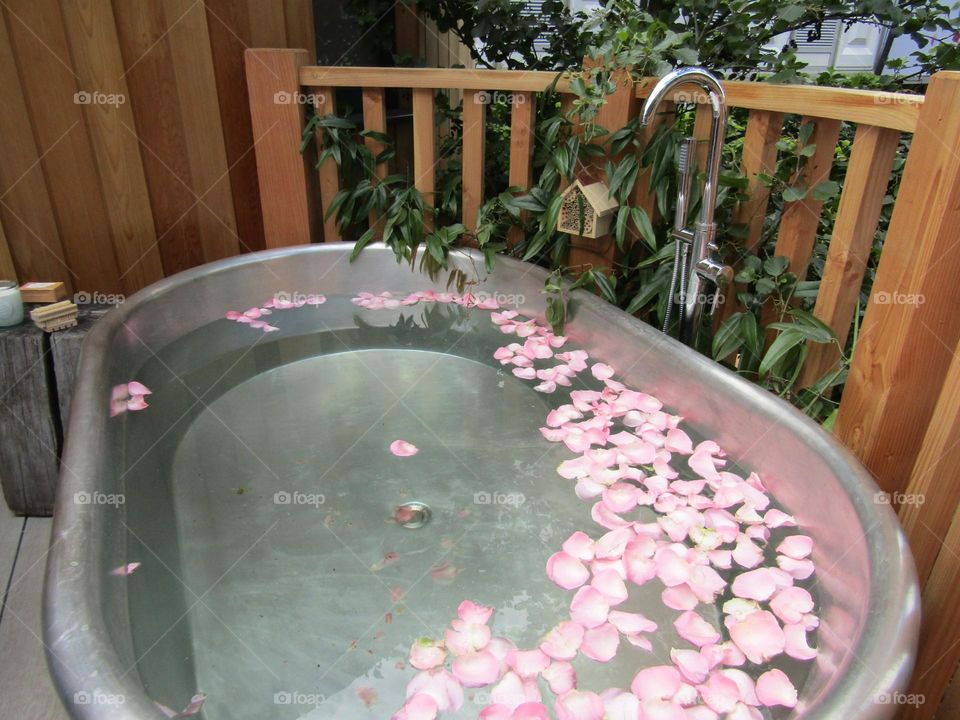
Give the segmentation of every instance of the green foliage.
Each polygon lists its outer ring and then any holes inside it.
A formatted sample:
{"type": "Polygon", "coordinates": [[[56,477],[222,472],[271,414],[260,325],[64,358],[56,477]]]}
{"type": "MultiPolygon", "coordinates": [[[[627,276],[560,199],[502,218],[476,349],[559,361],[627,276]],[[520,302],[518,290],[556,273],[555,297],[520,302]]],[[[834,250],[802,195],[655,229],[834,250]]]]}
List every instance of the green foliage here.
{"type": "MultiPolygon", "coordinates": [[[[449,251],[465,239],[478,247],[490,271],[498,254],[509,254],[547,267],[547,320],[561,332],[571,291],[583,287],[658,327],[663,321],[673,269],[674,243],[667,232],[676,194],[676,158],[680,139],[692,132],[694,116],[691,106],[680,106],[674,124],[663,123],[646,144],[641,141],[639,118],[622,128],[603,128],[595,118],[627,68],[634,77],[661,74],[678,65],[698,63],[730,77],[809,82],[790,44],[777,50],[766,47],[778,34],[796,30],[815,40],[827,19],[875,22],[892,27],[893,35],[910,35],[922,45],[913,58],[920,70],[905,76],[903,62],[890,62],[891,75],[821,73],[816,84],[903,91],[918,73],[960,66],[955,43],[930,44],[931,39],[958,30],[947,6],[935,0],[874,0],[870,2],[720,2],[642,3],[611,0],[591,19],[570,12],[560,0],[546,0],[542,16],[522,14],[522,4],[507,0],[468,3],[461,0],[423,0],[417,3],[442,31],[451,30],[470,48],[479,66],[578,71],[569,75],[574,100],[564,112],[555,93],[542,93],[537,102],[533,185],[529,188],[507,187],[511,96],[496,92],[487,108],[485,187],[488,196],[478,211],[476,232],[471,235],[460,222],[461,168],[457,155],[462,139],[461,107],[451,107],[445,94],[437,93],[438,120],[445,127],[435,197],[424,199],[407,178],[396,174],[377,181],[374,171],[395,154],[387,136],[373,136],[387,148],[374,158],[363,143],[364,133],[343,117],[312,118],[303,146],[317,133],[322,145],[321,161],[330,158],[340,166],[344,187],[328,209],[345,235],[359,237],[353,257],[379,232],[367,226],[369,215],[381,218],[379,231],[400,262],[416,262],[434,277],[448,268],[449,251]],[[620,205],[610,233],[619,253],[613,267],[565,267],[570,236],[555,231],[563,187],[576,178],[585,163],[604,169],[611,195],[620,205]],[[656,221],[632,200],[645,170],[659,217],[656,221]],[[517,244],[506,242],[511,228],[519,228],[517,244]],[[428,214],[437,230],[424,232],[428,214]],[[584,56],[590,69],[580,73],[584,56]]],[[[859,326],[859,311],[837,368],[806,388],[798,384],[811,344],[837,343],[831,330],[812,315],[855,130],[844,123],[830,177],[809,188],[803,171],[816,150],[813,124],[789,115],[784,125],[774,168],[757,178],[771,195],[753,252],[742,248],[748,227],[735,222],[734,210],[747,196],[748,179],[739,171],[747,113],[735,108],[730,114],[717,202],[718,245],[738,270],[736,298],[741,306],[713,333],[711,355],[740,374],[787,399],[827,426],[831,425],[859,326]],[[823,204],[813,256],[805,277],[798,277],[775,251],[778,225],[786,206],[801,200],[823,204]]],[[[865,306],[902,171],[902,152],[895,166],[861,295],[865,306]]],[[[364,12],[375,18],[378,0],[366,0],[364,12]]],[[[700,211],[696,182],[690,216],[700,211]]],[[[449,282],[463,285],[463,275],[450,274],[449,282]]]]}

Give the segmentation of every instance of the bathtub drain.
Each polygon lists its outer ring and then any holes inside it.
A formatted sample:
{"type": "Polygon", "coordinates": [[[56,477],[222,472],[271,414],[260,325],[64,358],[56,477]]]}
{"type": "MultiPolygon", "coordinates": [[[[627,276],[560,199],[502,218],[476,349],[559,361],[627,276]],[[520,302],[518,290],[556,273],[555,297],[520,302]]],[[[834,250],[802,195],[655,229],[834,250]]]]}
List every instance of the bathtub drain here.
{"type": "Polygon", "coordinates": [[[432,514],[430,509],[426,504],[412,500],[397,507],[394,512],[394,520],[403,527],[411,529],[421,528],[429,522],[432,514]]]}

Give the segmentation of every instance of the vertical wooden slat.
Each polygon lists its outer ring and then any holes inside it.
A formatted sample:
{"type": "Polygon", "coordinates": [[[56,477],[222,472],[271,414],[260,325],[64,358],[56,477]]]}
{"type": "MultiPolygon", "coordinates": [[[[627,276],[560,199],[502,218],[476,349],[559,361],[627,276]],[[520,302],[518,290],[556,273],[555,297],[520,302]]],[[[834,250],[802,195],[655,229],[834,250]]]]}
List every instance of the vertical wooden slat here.
{"type": "MultiPolygon", "coordinates": [[[[845,345],[853,316],[856,311],[865,269],[868,262],[899,141],[900,132],[861,124],[856,133],[827,255],[826,264],[816,302],[815,315],[832,329],[841,348],[845,345]]],[[[835,368],[841,355],[837,344],[811,344],[800,380],[801,386],[807,386],[835,368]]]]}
{"type": "MultiPolygon", "coordinates": [[[[524,192],[532,186],[532,171],[536,110],[536,94],[529,92],[514,93],[511,108],[510,154],[509,159],[508,186],[521,188],[524,192]]],[[[509,247],[513,247],[524,239],[521,227],[511,227],[508,231],[507,242],[509,247]]]]}
{"type": "Polygon", "coordinates": [[[2,225],[0,223],[0,279],[17,281],[17,274],[2,225]]]}
{"type": "Polygon", "coordinates": [[[960,156],[953,149],[960,147],[960,72],[940,72],[931,78],[911,147],[867,310],[865,315],[837,419],[836,434],[866,464],[885,491],[902,490],[915,461],[937,397],[928,390],[941,386],[960,334],[960,315],[956,310],[956,286],[960,271],[960,248],[955,231],[960,225],[960,156]]]}
{"type": "Polygon", "coordinates": [[[922,591],[922,618],[918,654],[908,693],[923,698],[922,702],[915,706],[902,706],[897,716],[897,720],[928,720],[934,716],[960,660],[960,604],[957,600],[957,588],[960,583],[960,518],[955,513],[928,580],[922,591]]]}
{"type": "MultiPolygon", "coordinates": [[[[80,88],[74,72],[60,7],[56,0],[12,0],[6,6],[7,13],[15,18],[8,26],[41,162],[37,170],[45,176],[66,260],[77,277],[78,289],[114,293],[120,291],[119,271],[108,227],[106,203],[101,191],[97,168],[83,112],[83,101],[92,99],[89,95],[77,95],[80,90],[100,90],[96,88],[80,88]]],[[[92,101],[107,100],[98,94],[92,101]]]]}
{"type": "Polygon", "coordinates": [[[462,221],[469,233],[475,233],[477,226],[477,215],[484,198],[485,119],[486,105],[482,96],[478,93],[466,93],[463,109],[462,160],[462,221]]]}
{"type": "Polygon", "coordinates": [[[265,236],[267,247],[280,247],[311,242],[317,224],[315,206],[311,199],[315,194],[316,180],[308,158],[299,153],[299,142],[305,123],[304,105],[299,103],[278,103],[273,100],[278,93],[297,94],[300,90],[298,69],[308,61],[307,52],[297,50],[269,50],[249,49],[244,53],[253,130],[257,143],[255,149],[263,210],[265,236]]]}
{"type": "MultiPolygon", "coordinates": [[[[899,514],[913,554],[921,587],[925,584],[941,549],[942,538],[946,536],[960,499],[960,476],[956,473],[960,465],[960,355],[955,352],[933,413],[934,418],[926,432],[906,489],[907,497],[923,498],[923,502],[903,503],[899,514]]],[[[931,386],[929,394],[936,394],[931,386]]]]}
{"type": "Polygon", "coordinates": [[[316,63],[317,59],[316,40],[312,0],[283,0],[286,32],[286,47],[294,49],[304,49],[308,52],[310,64],[316,63]]]}
{"type": "Polygon", "coordinates": [[[209,214],[197,202],[190,186],[190,168],[180,109],[180,99],[172,69],[175,59],[171,52],[167,36],[171,31],[160,3],[136,4],[114,2],[113,9],[124,69],[123,76],[129,91],[129,101],[136,123],[132,126],[121,125],[119,129],[137,142],[145,173],[160,253],[165,273],[169,275],[204,263],[204,258],[197,225],[199,213],[209,214]]]}
{"type": "MultiPolygon", "coordinates": [[[[412,90],[413,98],[414,170],[415,187],[423,194],[425,204],[432,208],[435,204],[436,129],[434,115],[434,90],[427,88],[416,88],[412,90]]],[[[425,216],[425,226],[427,230],[433,230],[433,217],[428,212],[425,216]]]]}
{"type": "MultiPolygon", "coordinates": [[[[777,143],[780,137],[785,114],[755,110],[750,112],[745,132],[741,161],[741,170],[748,183],[746,191],[748,199],[738,204],[733,214],[733,223],[746,226],[746,233],[743,239],[743,246],[746,251],[755,254],[761,240],[764,220],[766,216],[771,188],[758,179],[759,173],[772,174],[775,168],[777,157],[777,143]]],[[[713,325],[717,328],[729,316],[742,309],[736,299],[737,293],[743,289],[742,285],[735,284],[732,288],[724,289],[724,302],[718,306],[713,325]]]]}
{"type": "Polygon", "coordinates": [[[709,140],[713,117],[711,106],[707,103],[699,103],[696,106],[692,135],[697,142],[696,147],[696,152],[697,166],[701,173],[705,171],[706,162],[709,149],[709,140]]]}
{"type": "Polygon", "coordinates": [[[208,262],[236,255],[240,251],[222,127],[216,94],[217,88],[206,14],[203,6],[190,0],[163,0],[164,14],[171,30],[167,35],[174,61],[173,70],[180,107],[192,189],[200,205],[196,215],[204,261],[208,262]]]}
{"type": "MultiPolygon", "coordinates": [[[[387,132],[385,101],[385,94],[383,88],[363,88],[362,97],[364,129],[383,133],[387,132]]],[[[386,146],[380,141],[370,137],[365,137],[364,143],[375,159],[384,150],[386,146]]],[[[387,163],[381,163],[374,168],[374,175],[379,179],[386,177],[388,169],[387,163]]],[[[371,210],[369,222],[373,227],[378,221],[376,214],[371,210]]]]}
{"type": "MultiPolygon", "coordinates": [[[[285,15],[281,0],[244,0],[248,10],[251,32],[251,43],[253,48],[287,48],[287,28],[285,15]]],[[[315,62],[316,54],[308,55],[306,65],[315,62]]]]}
{"type": "Polygon", "coordinates": [[[416,6],[403,1],[397,3],[394,7],[395,41],[398,55],[416,58],[419,53],[419,32],[420,24],[417,17],[419,11],[416,6]]]}
{"type": "Polygon", "coordinates": [[[7,35],[7,24],[0,15],[0,95],[3,99],[3,108],[0,114],[0,150],[2,154],[0,165],[0,221],[3,225],[20,281],[39,280],[61,280],[72,289],[75,277],[68,268],[54,217],[53,208],[40,164],[40,155],[37,149],[10,40],[7,35]]]}
{"type": "Polygon", "coordinates": [[[91,104],[84,106],[84,115],[89,131],[98,170],[99,183],[104,197],[109,199],[109,210],[106,214],[124,292],[131,293],[163,278],[163,269],[156,241],[156,230],[138,140],[125,128],[136,128],[128,86],[123,76],[124,70],[112,8],[100,0],[77,0],[62,4],[66,30],[70,42],[73,65],[80,87],[123,98],[124,102],[115,105],[91,104]]]}
{"type": "Polygon", "coordinates": [[[241,252],[265,249],[260,199],[246,81],[243,62],[243,51],[252,44],[249,12],[245,4],[230,0],[205,0],[211,48],[214,60],[213,67],[216,79],[218,100],[236,225],[241,252]]]}
{"type": "Polygon", "coordinates": [[[841,125],[841,121],[818,118],[803,118],[801,122],[815,122],[815,127],[808,144],[816,145],[815,150],[804,166],[800,182],[808,189],[807,197],[798,201],[786,203],[780,223],[775,255],[788,257],[790,271],[797,275],[799,280],[804,280],[814,245],[822,205],[822,201],[815,200],[809,190],[829,177],[838,140],[841,125]]]}
{"type": "MultiPolygon", "coordinates": [[[[327,218],[327,212],[340,188],[339,169],[336,162],[332,157],[328,157],[319,168],[318,176],[321,204],[324,241],[329,242],[338,241],[342,239],[335,214],[327,218]]],[[[332,115],[336,113],[336,102],[335,91],[333,87],[318,87],[313,89],[315,98],[315,111],[319,116],[332,115]]],[[[318,151],[322,151],[320,147],[322,143],[319,131],[317,137],[318,151]]]]}

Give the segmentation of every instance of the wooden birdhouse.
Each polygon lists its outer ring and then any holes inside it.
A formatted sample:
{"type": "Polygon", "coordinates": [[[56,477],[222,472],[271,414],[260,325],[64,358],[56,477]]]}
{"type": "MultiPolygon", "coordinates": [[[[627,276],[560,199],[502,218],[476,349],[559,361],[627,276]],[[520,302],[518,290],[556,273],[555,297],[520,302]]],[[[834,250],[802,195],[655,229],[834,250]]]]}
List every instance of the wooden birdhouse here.
{"type": "Polygon", "coordinates": [[[617,201],[610,197],[607,185],[601,182],[597,182],[587,185],[582,184],[580,180],[577,180],[563,192],[557,227],[558,231],[582,237],[593,238],[600,237],[608,233],[613,216],[619,205],[617,201]]]}

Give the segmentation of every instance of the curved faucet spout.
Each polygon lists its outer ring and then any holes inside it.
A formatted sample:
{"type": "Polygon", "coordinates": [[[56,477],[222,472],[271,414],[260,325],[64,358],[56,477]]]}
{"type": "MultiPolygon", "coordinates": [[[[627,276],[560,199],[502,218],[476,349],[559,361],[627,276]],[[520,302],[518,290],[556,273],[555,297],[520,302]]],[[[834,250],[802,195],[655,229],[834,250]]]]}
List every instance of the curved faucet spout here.
{"type": "MultiPolygon", "coordinates": [[[[680,339],[690,345],[696,345],[703,303],[701,288],[704,279],[717,284],[731,277],[731,271],[719,261],[715,238],[716,227],[714,218],[718,188],[718,178],[727,119],[726,97],[718,78],[703,67],[687,67],[672,71],[658,81],[644,104],[641,114],[641,124],[648,125],[662,99],[672,95],[675,88],[685,85],[693,85],[707,94],[706,98],[691,97],[687,101],[698,102],[709,101],[712,119],[699,218],[692,231],[685,227],[687,194],[682,190],[673,234],[678,243],[692,243],[692,252],[682,254],[690,259],[684,275],[688,280],[681,292],[680,339]]],[[[692,161],[683,153],[684,172],[689,175],[693,172],[692,161]]]]}

